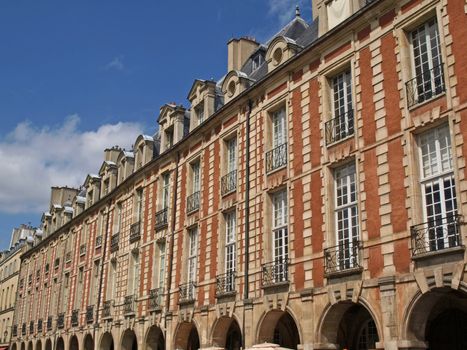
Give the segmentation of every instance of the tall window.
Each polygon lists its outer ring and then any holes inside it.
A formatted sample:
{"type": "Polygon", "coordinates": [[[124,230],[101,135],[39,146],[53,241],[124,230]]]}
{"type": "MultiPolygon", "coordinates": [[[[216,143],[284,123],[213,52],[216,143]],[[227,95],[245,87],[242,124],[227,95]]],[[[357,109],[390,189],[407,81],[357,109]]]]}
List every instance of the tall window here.
{"type": "Polygon", "coordinates": [[[200,165],[199,161],[196,162],[191,164],[192,172],[192,193],[194,193],[200,191],[200,165]]]}
{"type": "Polygon", "coordinates": [[[136,221],[138,222],[142,220],[143,198],[143,191],[142,189],[138,189],[136,192],[136,209],[135,207],[136,213],[136,221]]]}
{"type": "Polygon", "coordinates": [[[120,203],[118,203],[116,207],[114,220],[115,224],[114,230],[114,234],[119,232],[121,228],[122,218],[122,204],[120,203]]]}
{"type": "Polygon", "coordinates": [[[336,169],[335,174],[335,217],[338,249],[337,258],[340,270],[359,266],[355,251],[358,247],[359,231],[357,202],[356,174],[355,164],[351,163],[336,169]]]}
{"type": "Polygon", "coordinates": [[[166,130],[165,133],[165,149],[168,149],[172,147],[173,143],[174,134],[173,127],[170,127],[172,128],[166,130]]]}
{"type": "Polygon", "coordinates": [[[279,192],[274,194],[272,198],[273,206],[273,254],[274,260],[279,262],[284,261],[288,259],[288,241],[287,218],[287,190],[283,190],[279,192]]]}
{"type": "Polygon", "coordinates": [[[237,154],[236,156],[237,150],[236,152],[237,146],[237,139],[235,138],[231,138],[233,139],[228,140],[226,144],[227,146],[227,173],[229,173],[236,170],[237,166],[237,154]]]}
{"type": "Polygon", "coordinates": [[[170,178],[170,173],[164,173],[162,179],[163,184],[162,193],[162,209],[168,208],[169,204],[169,198],[170,178]]]}
{"type": "Polygon", "coordinates": [[[427,238],[430,251],[459,245],[459,235],[457,227],[454,223],[456,218],[457,209],[455,183],[453,171],[450,134],[448,124],[443,126],[433,129],[419,136],[419,148],[421,164],[421,188],[423,197],[424,213],[424,218],[428,225],[427,238]]]}
{"type": "Polygon", "coordinates": [[[162,289],[164,288],[165,276],[165,261],[166,257],[165,252],[166,245],[165,242],[162,242],[157,245],[158,246],[159,254],[159,269],[158,284],[158,288],[162,289]]]}
{"type": "Polygon", "coordinates": [[[229,292],[234,290],[234,276],[236,269],[236,211],[232,211],[225,214],[225,262],[226,284],[226,291],[229,292]]]}
{"type": "Polygon", "coordinates": [[[196,108],[196,114],[198,118],[198,124],[200,124],[204,121],[205,117],[204,104],[202,101],[196,108]]]}
{"type": "Polygon", "coordinates": [[[197,265],[198,243],[198,228],[196,227],[188,230],[188,259],[187,282],[190,284],[196,282],[197,265]]]}
{"type": "Polygon", "coordinates": [[[130,265],[128,289],[128,294],[131,295],[131,294],[136,296],[138,295],[139,279],[139,252],[135,251],[137,252],[132,252],[130,256],[130,265]]]}
{"type": "Polygon", "coordinates": [[[282,108],[272,114],[272,120],[273,142],[273,148],[279,147],[280,146],[286,143],[286,125],[285,108],[282,108]]]}
{"type": "Polygon", "coordinates": [[[444,82],[441,55],[438,27],[436,18],[432,18],[411,32],[410,37],[412,47],[414,79],[408,83],[408,90],[409,106],[425,101],[436,95],[441,94],[444,90],[444,82]]]}
{"type": "Polygon", "coordinates": [[[332,78],[332,109],[333,115],[331,120],[326,123],[326,142],[330,143],[338,141],[349,136],[354,134],[354,119],[353,115],[351,70],[349,69],[337,75],[332,78]]]}
{"type": "Polygon", "coordinates": [[[116,293],[116,289],[117,271],[117,264],[116,260],[112,260],[109,266],[108,282],[107,295],[107,299],[105,300],[111,300],[115,297],[116,293]]]}

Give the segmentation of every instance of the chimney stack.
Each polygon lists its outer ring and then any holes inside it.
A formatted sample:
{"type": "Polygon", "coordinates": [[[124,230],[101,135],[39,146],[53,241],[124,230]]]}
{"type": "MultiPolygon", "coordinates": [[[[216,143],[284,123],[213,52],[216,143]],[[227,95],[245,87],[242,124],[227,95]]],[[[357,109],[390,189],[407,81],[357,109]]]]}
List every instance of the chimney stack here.
{"type": "Polygon", "coordinates": [[[259,45],[254,38],[247,37],[243,37],[239,39],[232,39],[227,43],[228,49],[228,72],[235,70],[239,70],[250,56],[257,48],[259,45]]]}

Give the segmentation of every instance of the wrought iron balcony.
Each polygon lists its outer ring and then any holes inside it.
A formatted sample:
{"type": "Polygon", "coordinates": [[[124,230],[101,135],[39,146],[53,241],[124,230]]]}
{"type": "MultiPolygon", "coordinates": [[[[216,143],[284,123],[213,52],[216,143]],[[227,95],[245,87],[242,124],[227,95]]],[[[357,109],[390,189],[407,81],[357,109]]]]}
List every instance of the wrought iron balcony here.
{"type": "Polygon", "coordinates": [[[71,320],[71,326],[73,327],[77,327],[79,323],[79,310],[77,309],[73,310],[72,309],[71,320]]]}
{"type": "Polygon", "coordinates": [[[99,247],[103,246],[102,245],[102,235],[98,235],[100,236],[96,236],[95,244],[96,248],[99,247]]]}
{"type": "Polygon", "coordinates": [[[200,191],[197,191],[187,197],[187,213],[190,213],[199,210],[200,204],[200,191]]]}
{"type": "Polygon", "coordinates": [[[141,224],[140,226],[140,221],[137,222],[131,225],[130,230],[129,242],[132,243],[136,242],[136,241],[140,240],[141,236],[140,231],[141,224]]]}
{"type": "Polygon", "coordinates": [[[104,301],[103,305],[102,316],[104,318],[111,318],[112,316],[112,312],[113,300],[106,300],[108,301],[104,301]]]}
{"type": "Polygon", "coordinates": [[[124,300],[123,307],[124,314],[131,314],[135,312],[135,299],[134,295],[127,295],[129,296],[125,296],[124,300]]]}
{"type": "Polygon", "coordinates": [[[266,153],[266,173],[268,173],[276,170],[287,165],[287,143],[283,144],[278,146],[271,150],[266,153]]]}
{"type": "Polygon", "coordinates": [[[13,325],[12,328],[12,337],[17,337],[18,333],[18,327],[17,325],[13,325]]]}
{"type": "Polygon", "coordinates": [[[289,283],[289,276],[288,271],[289,263],[288,259],[279,259],[262,265],[262,286],[265,287],[273,286],[278,284],[289,283]]]}
{"type": "Polygon", "coordinates": [[[221,178],[221,195],[223,196],[227,194],[231,193],[235,191],[237,187],[237,170],[233,170],[221,178]]]}
{"type": "Polygon", "coordinates": [[[37,332],[40,333],[43,331],[43,320],[42,318],[38,320],[37,327],[37,332]]]}
{"type": "Polygon", "coordinates": [[[158,230],[167,226],[168,224],[168,208],[165,208],[161,210],[155,213],[155,229],[158,230]]]}
{"type": "Polygon", "coordinates": [[[234,294],[236,292],[235,287],[235,283],[236,273],[235,271],[231,271],[221,275],[216,276],[216,296],[221,296],[230,294],[234,294]]]}
{"type": "Polygon", "coordinates": [[[179,303],[189,303],[194,302],[195,298],[195,285],[192,281],[188,283],[182,284],[179,287],[179,303]]]}
{"type": "Polygon", "coordinates": [[[445,86],[444,81],[443,68],[442,64],[430,69],[425,71],[407,82],[406,85],[408,104],[409,108],[413,106],[424,102],[428,100],[445,92],[445,86]]]}
{"type": "Polygon", "coordinates": [[[60,313],[59,315],[58,313],[57,320],[57,328],[60,329],[64,328],[64,320],[65,316],[64,313],[60,313]]]}
{"type": "Polygon", "coordinates": [[[355,270],[359,270],[362,268],[360,262],[360,257],[361,243],[357,240],[351,241],[353,242],[347,241],[342,243],[338,245],[324,250],[324,264],[325,274],[328,275],[341,273],[347,271],[355,270]]]}
{"type": "Polygon", "coordinates": [[[27,327],[26,323],[23,323],[22,326],[22,332],[21,332],[23,336],[26,335],[27,327]]]}
{"type": "Polygon", "coordinates": [[[117,233],[111,236],[110,247],[111,252],[113,252],[118,251],[119,247],[119,233],[117,233]]]}
{"type": "Polygon", "coordinates": [[[326,145],[328,145],[346,138],[354,134],[354,110],[349,110],[348,112],[340,114],[325,123],[325,129],[326,145]]]}
{"type": "Polygon", "coordinates": [[[412,256],[415,257],[419,255],[431,252],[435,252],[450,248],[461,246],[461,238],[460,231],[461,217],[458,215],[451,215],[446,217],[439,217],[434,220],[421,224],[412,226],[411,229],[412,251],[412,256]]]}
{"type": "Polygon", "coordinates": [[[162,305],[162,292],[163,292],[162,288],[154,288],[156,289],[151,289],[149,292],[149,309],[154,310],[160,309],[162,305]]]}
{"type": "Polygon", "coordinates": [[[53,318],[52,316],[48,316],[47,321],[47,331],[51,331],[52,330],[53,322],[53,318]]]}
{"type": "Polygon", "coordinates": [[[79,252],[81,257],[82,256],[86,254],[86,244],[82,244],[80,247],[79,252]]]}
{"type": "Polygon", "coordinates": [[[29,334],[33,334],[34,332],[34,321],[30,321],[29,328],[29,334]]]}
{"type": "Polygon", "coordinates": [[[94,320],[94,305],[89,305],[91,306],[87,306],[86,311],[86,322],[89,324],[93,322],[94,320]]]}

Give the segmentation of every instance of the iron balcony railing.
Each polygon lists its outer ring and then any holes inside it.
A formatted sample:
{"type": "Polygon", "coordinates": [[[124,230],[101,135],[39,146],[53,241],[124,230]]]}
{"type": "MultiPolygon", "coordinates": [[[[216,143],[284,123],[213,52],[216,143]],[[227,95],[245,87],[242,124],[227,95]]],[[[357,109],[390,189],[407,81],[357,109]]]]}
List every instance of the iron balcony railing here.
{"type": "Polygon", "coordinates": [[[237,170],[233,170],[228,173],[221,178],[221,193],[223,196],[227,194],[231,193],[235,191],[237,187],[237,170]]]}
{"type": "Polygon", "coordinates": [[[352,109],[348,111],[340,114],[325,123],[325,129],[326,145],[328,145],[346,138],[354,134],[354,113],[352,109]]]}
{"type": "Polygon", "coordinates": [[[71,326],[74,327],[78,326],[79,322],[79,310],[77,309],[73,310],[72,309],[71,320],[71,326]]]}
{"type": "Polygon", "coordinates": [[[57,320],[57,328],[60,329],[64,328],[64,320],[65,316],[64,313],[60,313],[59,315],[58,313],[57,320]]]}
{"type": "Polygon", "coordinates": [[[328,275],[345,271],[356,269],[361,269],[360,256],[361,244],[359,240],[355,240],[353,241],[347,241],[340,244],[336,246],[324,249],[324,272],[328,275]]]}
{"type": "Polygon", "coordinates": [[[12,335],[13,337],[17,337],[18,333],[18,327],[17,325],[13,325],[12,330],[12,335]]]}
{"type": "Polygon", "coordinates": [[[103,246],[102,245],[102,235],[100,235],[96,237],[95,244],[96,248],[99,247],[103,246]]]}
{"type": "Polygon", "coordinates": [[[422,224],[411,226],[412,254],[413,257],[426,253],[439,251],[450,248],[461,246],[461,238],[460,231],[461,217],[457,214],[444,217],[440,216],[434,220],[422,224]]]}
{"type": "Polygon", "coordinates": [[[82,256],[86,254],[86,244],[82,244],[80,247],[79,253],[80,251],[80,256],[82,256]]]}
{"type": "Polygon", "coordinates": [[[22,332],[21,332],[23,336],[26,335],[27,327],[26,323],[23,323],[22,326],[22,332]]]}
{"type": "Polygon", "coordinates": [[[86,309],[86,323],[90,324],[91,323],[94,321],[94,305],[88,305],[86,309]]]}
{"type": "Polygon", "coordinates": [[[127,295],[129,296],[125,296],[124,300],[123,307],[124,314],[127,314],[134,313],[135,307],[135,300],[134,295],[127,295]]]}
{"type": "Polygon", "coordinates": [[[231,294],[236,292],[235,287],[235,282],[236,272],[234,271],[230,271],[224,274],[216,276],[216,296],[220,296],[228,294],[231,294]]]}
{"type": "Polygon", "coordinates": [[[168,223],[168,208],[165,208],[161,210],[155,213],[155,229],[157,230],[165,227],[168,223]]]}
{"type": "Polygon", "coordinates": [[[268,173],[276,170],[285,166],[286,166],[287,162],[287,143],[284,143],[267,152],[266,153],[266,173],[268,173]]]}
{"type": "Polygon", "coordinates": [[[153,310],[158,309],[160,309],[162,305],[162,292],[163,292],[162,288],[154,288],[156,289],[151,289],[149,292],[149,308],[153,310]]]}
{"type": "Polygon", "coordinates": [[[33,334],[34,332],[34,321],[30,321],[29,328],[29,334],[33,334]]]}
{"type": "Polygon", "coordinates": [[[47,331],[51,331],[52,330],[53,322],[53,318],[52,316],[48,316],[47,321],[47,331]]]}
{"type": "Polygon", "coordinates": [[[187,197],[187,213],[189,213],[199,210],[200,204],[200,191],[197,191],[187,197]]]}
{"type": "Polygon", "coordinates": [[[37,331],[38,333],[42,333],[43,329],[43,319],[39,319],[37,325],[37,331]]]}
{"type": "Polygon", "coordinates": [[[112,317],[112,310],[113,300],[106,300],[108,301],[104,301],[103,305],[102,316],[104,318],[108,318],[112,317]]]}
{"type": "Polygon", "coordinates": [[[131,225],[130,230],[129,242],[132,243],[133,243],[140,240],[141,236],[140,231],[141,224],[140,226],[140,221],[137,222],[131,225]]]}
{"type": "Polygon", "coordinates": [[[408,103],[409,108],[413,106],[424,102],[428,100],[445,92],[445,84],[444,82],[443,67],[441,63],[440,65],[436,66],[431,69],[426,70],[422,73],[418,75],[414,78],[406,82],[406,86],[408,103]]]}
{"type": "Polygon", "coordinates": [[[191,282],[179,285],[179,303],[185,303],[194,302],[195,298],[195,284],[192,282],[191,282]]]}
{"type": "Polygon", "coordinates": [[[111,236],[110,244],[110,248],[111,252],[113,252],[118,251],[119,247],[119,233],[117,233],[111,236]]]}
{"type": "Polygon", "coordinates": [[[262,265],[262,286],[267,287],[289,282],[289,276],[288,271],[289,263],[288,259],[277,259],[273,261],[262,265]]]}

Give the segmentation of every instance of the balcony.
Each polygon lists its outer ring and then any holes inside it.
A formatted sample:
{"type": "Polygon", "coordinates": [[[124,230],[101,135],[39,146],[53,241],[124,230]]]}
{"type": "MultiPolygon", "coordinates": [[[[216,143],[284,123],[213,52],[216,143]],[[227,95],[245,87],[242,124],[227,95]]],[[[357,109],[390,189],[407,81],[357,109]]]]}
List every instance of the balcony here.
{"type": "Polygon", "coordinates": [[[106,300],[108,301],[104,301],[103,305],[102,316],[104,318],[111,318],[112,316],[112,312],[113,300],[106,300]]]}
{"type": "Polygon", "coordinates": [[[283,284],[289,284],[288,271],[289,263],[288,259],[277,259],[277,260],[262,265],[262,287],[265,288],[283,284]]]}
{"type": "Polygon", "coordinates": [[[167,226],[168,224],[168,208],[165,208],[155,213],[155,229],[158,230],[159,230],[167,226]]]}
{"type": "Polygon", "coordinates": [[[193,303],[195,299],[195,284],[192,282],[190,282],[185,284],[181,284],[179,287],[179,302],[180,304],[193,303]]]}
{"type": "Polygon", "coordinates": [[[224,274],[220,275],[216,277],[216,296],[218,297],[235,294],[236,293],[235,286],[235,281],[236,273],[235,271],[231,271],[224,274]]]}
{"type": "Polygon", "coordinates": [[[274,171],[287,165],[287,143],[283,144],[278,146],[271,150],[266,153],[266,173],[269,173],[274,171]]]}
{"type": "Polygon", "coordinates": [[[110,250],[111,252],[115,252],[118,251],[119,247],[119,233],[117,233],[111,236],[110,245],[110,250]]]}
{"type": "Polygon", "coordinates": [[[131,225],[130,230],[129,242],[132,243],[139,241],[141,237],[140,230],[140,221],[137,222],[131,225]]]}
{"type": "Polygon", "coordinates": [[[221,195],[224,196],[231,193],[236,191],[237,185],[237,170],[233,170],[221,178],[221,195]]]}
{"type": "Polygon", "coordinates": [[[72,309],[71,320],[71,326],[73,327],[77,327],[79,323],[79,310],[77,309],[73,310],[72,309]]]}
{"type": "Polygon", "coordinates": [[[95,247],[97,248],[102,246],[102,235],[98,235],[100,236],[96,236],[95,243],[95,247]]]}
{"type": "Polygon", "coordinates": [[[125,296],[123,306],[123,311],[125,315],[129,314],[133,314],[135,311],[135,299],[134,295],[128,295],[130,296],[125,296]]]}
{"type": "Polygon", "coordinates": [[[72,255],[71,251],[69,252],[67,252],[65,256],[65,263],[70,263],[72,260],[72,255]]]}
{"type": "Polygon", "coordinates": [[[187,197],[187,213],[191,213],[195,211],[199,210],[200,204],[200,191],[197,191],[187,197]]]}
{"type": "Polygon", "coordinates": [[[86,323],[88,324],[93,323],[94,319],[94,305],[89,305],[91,306],[87,306],[86,311],[86,323]]]}
{"type": "Polygon", "coordinates": [[[344,139],[354,134],[354,119],[353,110],[349,110],[349,111],[338,115],[325,123],[325,129],[326,145],[334,143],[344,139]]]}
{"type": "Polygon", "coordinates": [[[65,316],[64,313],[60,313],[59,315],[58,313],[57,320],[57,328],[59,329],[63,329],[64,327],[64,320],[65,316]]]}
{"type": "Polygon", "coordinates": [[[29,328],[29,334],[33,334],[34,332],[34,321],[30,321],[29,328]]]}
{"type": "Polygon", "coordinates": [[[362,267],[360,263],[360,258],[361,244],[357,239],[351,242],[347,241],[333,247],[324,250],[324,271],[326,276],[344,274],[361,271],[362,267]]]}
{"type": "Polygon", "coordinates": [[[27,328],[26,323],[23,323],[22,326],[22,331],[21,333],[24,337],[26,334],[27,328]]]}
{"type": "Polygon", "coordinates": [[[18,333],[18,327],[17,325],[13,325],[12,328],[12,337],[17,337],[18,333]]]}
{"type": "Polygon", "coordinates": [[[84,256],[86,253],[86,244],[82,244],[79,249],[79,252],[80,256],[84,256]]]}
{"type": "Polygon", "coordinates": [[[151,289],[149,292],[149,309],[152,310],[157,310],[161,309],[162,305],[162,292],[163,292],[162,288],[157,288],[155,289],[151,289]]]}
{"type": "Polygon", "coordinates": [[[414,258],[431,253],[441,252],[447,249],[461,246],[461,237],[460,233],[461,217],[458,215],[451,215],[446,217],[440,217],[434,220],[422,224],[411,226],[412,256],[414,258]]]}
{"type": "Polygon", "coordinates": [[[42,333],[43,329],[43,320],[41,319],[39,319],[37,325],[37,331],[38,333],[42,333]]]}
{"type": "Polygon", "coordinates": [[[48,316],[47,321],[47,331],[51,331],[52,329],[53,324],[53,320],[52,316],[48,316]]]}
{"type": "Polygon", "coordinates": [[[445,88],[443,70],[442,64],[430,69],[425,71],[414,78],[410,80],[406,83],[406,87],[408,103],[408,109],[418,104],[420,104],[433,98],[444,93],[445,92],[445,88]]]}

